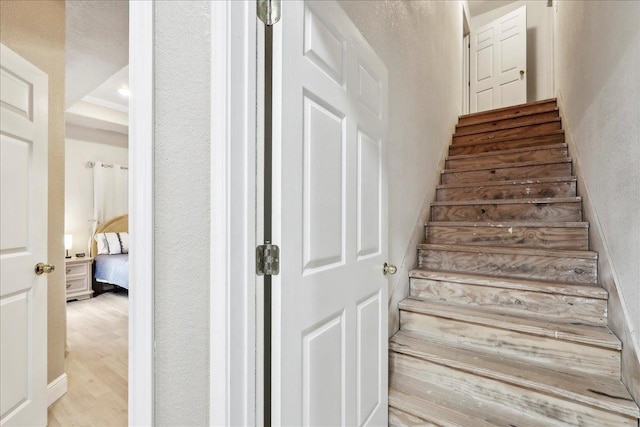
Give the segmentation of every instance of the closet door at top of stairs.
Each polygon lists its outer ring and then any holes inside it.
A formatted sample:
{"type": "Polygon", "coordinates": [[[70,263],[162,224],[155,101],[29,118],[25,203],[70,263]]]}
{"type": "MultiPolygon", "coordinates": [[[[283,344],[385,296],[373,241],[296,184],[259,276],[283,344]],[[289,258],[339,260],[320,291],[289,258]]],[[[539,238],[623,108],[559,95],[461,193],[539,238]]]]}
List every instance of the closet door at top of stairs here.
{"type": "Polygon", "coordinates": [[[527,88],[526,56],[526,5],[497,19],[493,22],[471,31],[470,44],[471,53],[470,58],[470,109],[472,113],[526,103],[527,88]]]}
{"type": "Polygon", "coordinates": [[[387,254],[387,205],[385,166],[387,123],[387,70],[336,1],[282,1],[282,18],[274,27],[274,181],[273,242],[280,245],[280,274],[273,277],[272,425],[387,425],[387,279],[382,273],[387,254]]]}

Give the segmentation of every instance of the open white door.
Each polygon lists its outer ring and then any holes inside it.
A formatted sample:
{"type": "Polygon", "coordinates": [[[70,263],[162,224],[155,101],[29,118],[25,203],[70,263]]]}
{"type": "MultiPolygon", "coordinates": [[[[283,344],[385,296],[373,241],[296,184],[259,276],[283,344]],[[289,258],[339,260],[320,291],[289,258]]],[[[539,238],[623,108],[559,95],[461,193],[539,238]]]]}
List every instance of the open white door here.
{"type": "Polygon", "coordinates": [[[47,274],[36,275],[34,267],[39,263],[47,263],[47,224],[48,78],[46,74],[5,46],[0,44],[0,277],[0,426],[45,426],[47,422],[47,401],[46,397],[47,377],[47,274]]]}
{"type": "Polygon", "coordinates": [[[280,275],[273,277],[272,425],[303,426],[387,425],[387,278],[382,274],[387,251],[386,139],[387,131],[387,73],[385,67],[337,3],[337,1],[282,1],[282,19],[274,28],[274,213],[274,242],[280,245],[280,275]]]}
{"type": "Polygon", "coordinates": [[[478,29],[472,29],[470,45],[471,96],[470,103],[472,113],[519,104],[526,103],[526,11],[526,5],[478,29]]]}

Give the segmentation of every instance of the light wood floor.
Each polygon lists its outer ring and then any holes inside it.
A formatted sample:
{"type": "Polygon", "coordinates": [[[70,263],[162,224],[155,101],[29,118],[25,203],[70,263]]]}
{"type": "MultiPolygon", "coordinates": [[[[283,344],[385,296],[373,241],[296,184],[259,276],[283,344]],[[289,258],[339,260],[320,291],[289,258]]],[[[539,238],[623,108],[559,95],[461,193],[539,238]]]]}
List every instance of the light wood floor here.
{"type": "Polygon", "coordinates": [[[67,316],[69,351],[65,361],[65,368],[68,378],[68,392],[48,409],[48,427],[94,426],[127,426],[128,316],[128,296],[124,293],[116,294],[109,292],[97,297],[82,301],[72,301],[67,304],[67,316]]]}

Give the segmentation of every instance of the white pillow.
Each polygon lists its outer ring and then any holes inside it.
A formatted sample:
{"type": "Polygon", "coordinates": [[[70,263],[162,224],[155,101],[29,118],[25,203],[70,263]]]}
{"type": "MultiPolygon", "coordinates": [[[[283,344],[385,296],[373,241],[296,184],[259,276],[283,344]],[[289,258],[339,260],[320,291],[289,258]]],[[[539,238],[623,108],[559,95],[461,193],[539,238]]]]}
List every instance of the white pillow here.
{"type": "Polygon", "coordinates": [[[99,233],[94,236],[94,238],[97,243],[97,255],[109,254],[109,249],[105,235],[105,233],[99,233]]]}
{"type": "Polygon", "coordinates": [[[129,246],[129,237],[127,232],[118,233],[110,232],[108,233],[99,233],[94,236],[97,243],[98,255],[109,254],[127,254],[129,246]]]}
{"type": "Polygon", "coordinates": [[[107,241],[108,251],[109,254],[121,254],[122,252],[120,241],[118,234],[119,233],[110,232],[109,233],[105,233],[104,232],[106,241],[107,241]]]}
{"type": "Polygon", "coordinates": [[[118,235],[120,239],[121,250],[123,254],[127,254],[129,251],[129,236],[128,232],[119,232],[118,235]]]}

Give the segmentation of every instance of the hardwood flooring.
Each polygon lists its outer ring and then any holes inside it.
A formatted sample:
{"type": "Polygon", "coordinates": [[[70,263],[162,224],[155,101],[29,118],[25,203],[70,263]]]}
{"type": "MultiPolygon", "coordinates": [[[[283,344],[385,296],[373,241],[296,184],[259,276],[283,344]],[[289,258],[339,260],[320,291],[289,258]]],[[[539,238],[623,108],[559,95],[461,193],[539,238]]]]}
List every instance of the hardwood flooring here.
{"type": "Polygon", "coordinates": [[[67,318],[69,351],[65,361],[65,368],[68,378],[68,392],[48,409],[48,427],[99,426],[127,426],[128,354],[128,296],[124,293],[113,293],[109,292],[84,301],[72,301],[67,304],[67,318]]]}

